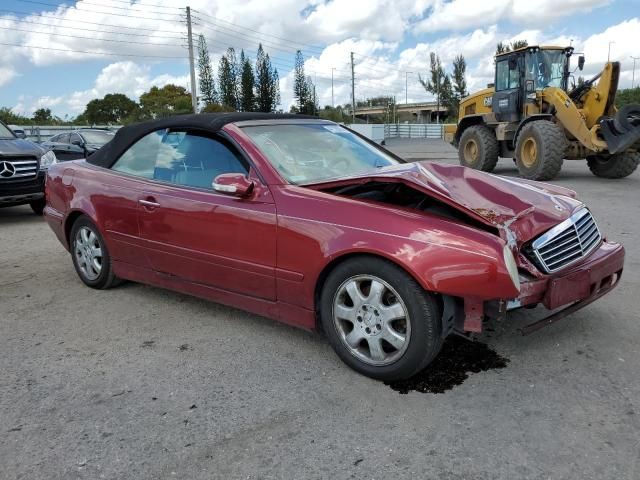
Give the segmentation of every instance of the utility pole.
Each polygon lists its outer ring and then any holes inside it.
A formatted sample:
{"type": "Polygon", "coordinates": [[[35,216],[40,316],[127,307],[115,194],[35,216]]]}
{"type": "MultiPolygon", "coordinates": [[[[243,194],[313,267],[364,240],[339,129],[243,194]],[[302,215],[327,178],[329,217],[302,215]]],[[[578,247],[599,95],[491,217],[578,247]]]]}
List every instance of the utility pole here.
{"type": "Polygon", "coordinates": [[[352,123],[355,124],[355,108],[356,104],[355,97],[355,88],[354,65],[354,52],[350,52],[351,66],[351,74],[352,76],[351,80],[352,98],[352,123]]]}
{"type": "Polygon", "coordinates": [[[334,97],[334,70],[337,68],[333,67],[331,69],[331,83],[332,101],[332,108],[335,108],[334,97]]]}
{"type": "Polygon", "coordinates": [[[635,76],[636,60],[640,60],[640,57],[629,56],[633,59],[632,82],[631,85],[632,90],[634,88],[635,76]]]}
{"type": "Polygon", "coordinates": [[[187,29],[188,37],[188,47],[190,67],[191,93],[192,101],[193,113],[197,113],[197,107],[198,103],[197,98],[196,81],[194,59],[193,41],[192,34],[192,30],[191,11],[189,5],[186,8],[187,29]]]}
{"type": "Polygon", "coordinates": [[[407,83],[408,74],[412,74],[415,72],[405,72],[405,104],[409,103],[408,102],[408,81],[407,83]]]}

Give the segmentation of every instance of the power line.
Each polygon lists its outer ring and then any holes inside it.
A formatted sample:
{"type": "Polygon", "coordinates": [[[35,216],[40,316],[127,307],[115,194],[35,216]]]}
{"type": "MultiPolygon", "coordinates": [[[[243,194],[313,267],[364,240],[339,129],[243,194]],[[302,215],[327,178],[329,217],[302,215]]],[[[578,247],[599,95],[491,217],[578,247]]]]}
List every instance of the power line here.
{"type": "Polygon", "coordinates": [[[92,40],[97,41],[114,42],[121,43],[142,45],[153,46],[176,46],[170,44],[164,43],[160,43],[140,42],[128,40],[105,39],[101,39],[93,37],[80,36],[64,34],[55,32],[46,32],[30,30],[26,30],[13,27],[4,27],[0,26],[0,29],[13,31],[17,31],[29,33],[38,34],[52,35],[58,37],[64,37],[82,39],[92,40]]]}
{"type": "MultiPolygon", "coordinates": [[[[69,29],[86,31],[100,33],[110,33],[120,35],[142,37],[156,38],[156,35],[143,34],[127,32],[123,32],[110,30],[99,30],[83,28],[82,27],[57,25],[50,23],[36,22],[23,19],[21,20],[17,20],[16,23],[22,23],[46,26],[51,27],[56,30],[61,29],[69,29]]],[[[187,38],[183,36],[169,37],[163,34],[163,38],[168,39],[182,39],[187,38]]],[[[55,34],[53,31],[50,33],[55,34]]]]}
{"type": "MultiPolygon", "coordinates": [[[[136,26],[135,27],[131,26],[108,24],[100,22],[93,22],[82,20],[81,23],[84,24],[88,24],[102,26],[118,28],[122,28],[145,31],[149,31],[159,33],[180,33],[174,30],[163,30],[151,28],[147,28],[136,26]]],[[[76,23],[80,22],[80,20],[75,20],[56,17],[49,16],[45,15],[36,15],[40,18],[49,18],[56,21],[60,21],[76,23]]],[[[7,12],[24,16],[33,16],[33,12],[27,12],[3,9],[0,9],[0,12],[7,12]]]]}
{"type": "Polygon", "coordinates": [[[47,47],[28,45],[17,44],[0,42],[0,45],[22,48],[37,49],[57,51],[71,53],[79,53],[101,55],[121,57],[155,58],[170,59],[184,59],[184,56],[170,56],[148,55],[129,54],[121,53],[113,53],[90,51],[77,50],[53,48],[54,47],[47,47]]]}
{"type": "MultiPolygon", "coordinates": [[[[85,11],[86,12],[97,13],[105,15],[123,17],[158,21],[170,22],[174,22],[177,20],[173,19],[157,18],[127,14],[111,13],[109,12],[97,11],[94,9],[89,9],[79,8],[78,3],[74,6],[67,7],[67,10],[75,9],[81,12],[85,11]]],[[[57,8],[61,5],[57,5],[39,1],[33,0],[15,0],[19,2],[42,5],[57,8]]]]}
{"type": "Polygon", "coordinates": [[[289,44],[293,43],[302,46],[306,49],[310,51],[315,50],[319,53],[323,53],[323,49],[310,45],[299,42],[294,41],[290,39],[281,37],[271,34],[254,30],[250,28],[235,24],[222,19],[217,18],[200,11],[194,9],[193,11],[211,19],[215,22],[222,22],[241,29],[251,31],[258,34],[264,36],[268,36],[280,40],[289,44]]]}

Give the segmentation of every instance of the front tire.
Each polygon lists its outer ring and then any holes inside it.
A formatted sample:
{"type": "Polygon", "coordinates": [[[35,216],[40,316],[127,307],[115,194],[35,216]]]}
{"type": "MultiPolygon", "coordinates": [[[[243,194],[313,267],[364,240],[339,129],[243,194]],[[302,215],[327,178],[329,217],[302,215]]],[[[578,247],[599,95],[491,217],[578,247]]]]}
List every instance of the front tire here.
{"type": "Polygon", "coordinates": [[[594,175],[603,178],[615,179],[627,177],[635,171],[640,163],[640,153],[634,152],[622,152],[607,157],[603,156],[592,156],[587,158],[589,168],[594,175]]]}
{"type": "Polygon", "coordinates": [[[70,234],[70,247],[72,259],[76,272],[85,285],[97,289],[107,289],[116,284],[118,280],[113,271],[110,256],[105,242],[97,227],[85,216],[81,216],[75,222],[72,227],[70,234]]]}
{"type": "Polygon", "coordinates": [[[395,265],[385,260],[373,257],[357,257],[339,264],[329,275],[323,287],[320,302],[320,316],[323,329],[336,353],[349,366],[363,375],[376,379],[387,381],[406,379],[422,369],[436,357],[442,347],[441,312],[437,299],[426,291],[407,273],[395,265]]]}
{"type": "Polygon", "coordinates": [[[493,171],[498,161],[499,149],[498,142],[494,133],[488,126],[480,124],[471,126],[464,130],[461,136],[458,149],[460,164],[467,167],[488,172],[493,171]]]}
{"type": "Polygon", "coordinates": [[[550,180],[556,177],[561,170],[567,147],[566,137],[562,129],[554,123],[548,120],[535,120],[525,125],[517,137],[516,148],[516,164],[522,177],[532,180],[550,180]]]}
{"type": "Polygon", "coordinates": [[[31,201],[29,205],[34,213],[39,216],[43,215],[43,212],[46,205],[46,203],[45,199],[38,199],[40,200],[31,201]]]}

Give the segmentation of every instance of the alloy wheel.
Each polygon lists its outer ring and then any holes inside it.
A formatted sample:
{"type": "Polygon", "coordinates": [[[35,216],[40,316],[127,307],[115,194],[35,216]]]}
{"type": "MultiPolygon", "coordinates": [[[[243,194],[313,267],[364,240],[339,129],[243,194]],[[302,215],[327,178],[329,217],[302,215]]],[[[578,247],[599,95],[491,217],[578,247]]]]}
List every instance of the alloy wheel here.
{"type": "Polygon", "coordinates": [[[333,303],[333,320],[341,341],[345,344],[351,354],[367,364],[379,366],[391,364],[401,358],[408,346],[411,333],[411,326],[407,308],[401,297],[387,282],[373,275],[359,275],[345,280],[336,291],[333,303]]]}
{"type": "Polygon", "coordinates": [[[103,258],[102,247],[97,235],[87,226],[82,226],[76,233],[74,245],[74,254],[76,258],[77,264],[80,270],[87,280],[94,281],[99,277],[102,270],[103,262],[103,258]]]}

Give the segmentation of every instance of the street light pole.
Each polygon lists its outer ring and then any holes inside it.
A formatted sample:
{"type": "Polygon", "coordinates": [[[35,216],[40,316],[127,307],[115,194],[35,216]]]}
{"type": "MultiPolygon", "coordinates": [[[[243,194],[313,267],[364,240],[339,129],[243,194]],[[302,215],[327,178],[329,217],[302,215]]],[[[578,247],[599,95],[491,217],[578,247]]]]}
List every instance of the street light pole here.
{"type": "Polygon", "coordinates": [[[632,82],[631,85],[632,90],[634,87],[635,76],[636,60],[640,60],[640,57],[629,56],[633,59],[632,82]]]}
{"type": "Polygon", "coordinates": [[[331,69],[331,83],[332,101],[332,108],[335,108],[334,99],[334,70],[337,68],[333,67],[331,69]]]}
{"type": "Polygon", "coordinates": [[[611,45],[615,43],[615,41],[609,41],[608,46],[608,55],[607,62],[609,62],[610,61],[610,57],[611,45]]]}
{"type": "Polygon", "coordinates": [[[405,104],[409,103],[408,102],[408,74],[413,73],[415,72],[411,72],[405,71],[405,104]]]}

